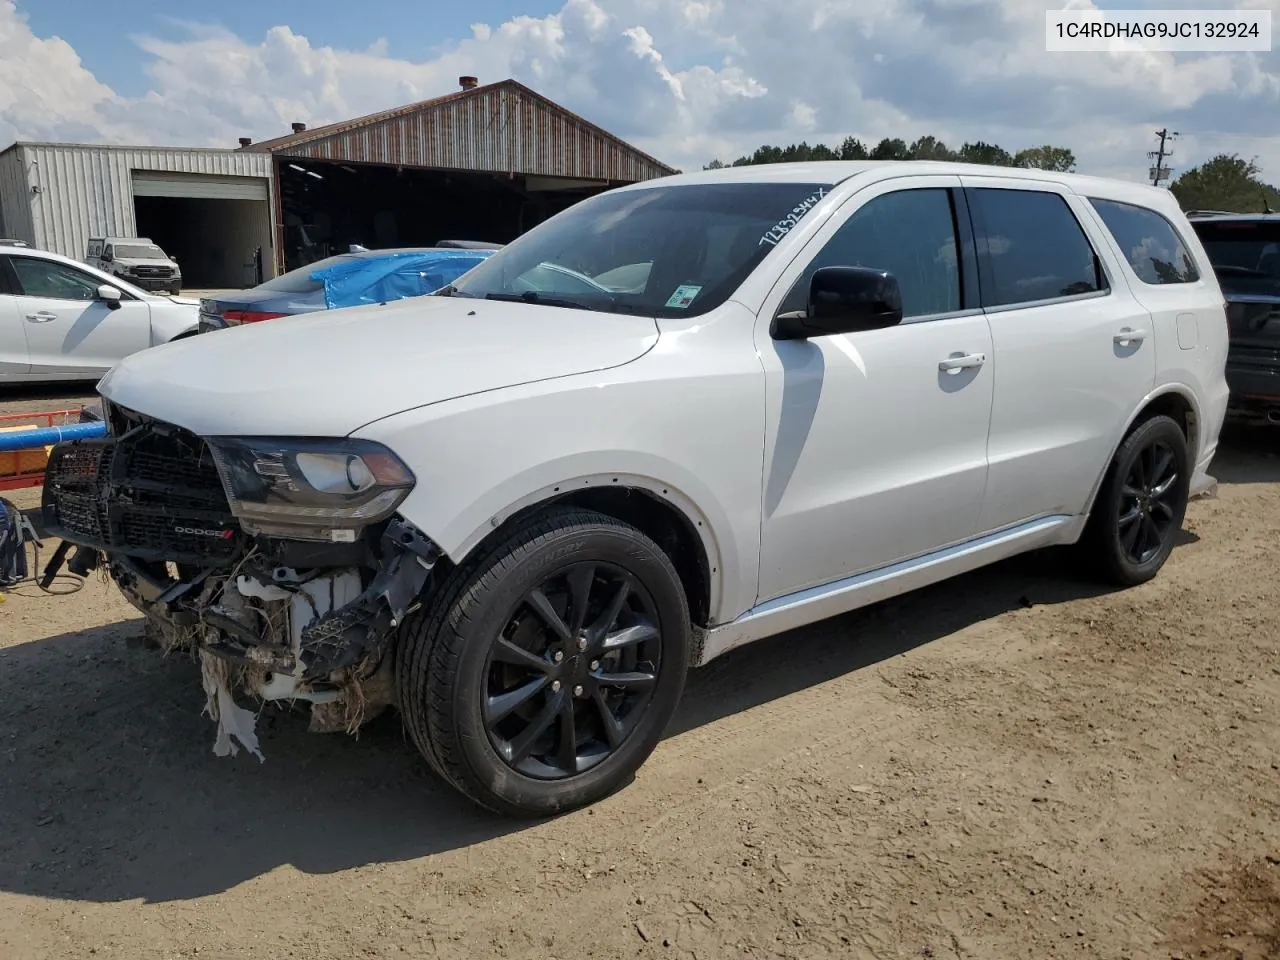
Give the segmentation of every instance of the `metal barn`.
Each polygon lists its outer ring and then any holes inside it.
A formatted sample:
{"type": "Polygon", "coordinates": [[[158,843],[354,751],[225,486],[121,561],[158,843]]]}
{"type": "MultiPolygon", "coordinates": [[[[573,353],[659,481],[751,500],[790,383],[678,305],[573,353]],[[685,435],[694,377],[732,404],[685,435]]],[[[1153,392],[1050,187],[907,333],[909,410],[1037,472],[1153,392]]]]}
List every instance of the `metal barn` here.
{"type": "Polygon", "coordinates": [[[148,236],[178,259],[188,286],[198,288],[243,287],[360,244],[372,248],[433,244],[445,238],[507,242],[570,204],[612,187],[671,174],[677,171],[512,79],[483,86],[473,77],[461,77],[459,90],[441,97],[313,129],[296,122],[288,135],[256,143],[243,137],[237,149],[156,148],[19,142],[0,153],[0,234],[82,260],[90,236],[148,236]]]}
{"type": "Polygon", "coordinates": [[[12,238],[77,259],[84,259],[90,236],[147,236],[179,261],[186,284],[195,287],[234,287],[254,284],[254,254],[259,248],[268,253],[272,250],[271,211],[273,204],[270,158],[231,150],[105,146],[20,142],[0,153],[0,236],[12,238]]]}
{"type": "Polygon", "coordinates": [[[461,77],[459,90],[449,95],[352,120],[311,129],[295,123],[292,134],[254,144],[242,141],[242,154],[271,156],[280,267],[291,269],[359,243],[371,247],[431,244],[446,238],[505,242],[574,202],[615,186],[672,174],[675,170],[513,80],[479,86],[475,77],[461,77]]]}

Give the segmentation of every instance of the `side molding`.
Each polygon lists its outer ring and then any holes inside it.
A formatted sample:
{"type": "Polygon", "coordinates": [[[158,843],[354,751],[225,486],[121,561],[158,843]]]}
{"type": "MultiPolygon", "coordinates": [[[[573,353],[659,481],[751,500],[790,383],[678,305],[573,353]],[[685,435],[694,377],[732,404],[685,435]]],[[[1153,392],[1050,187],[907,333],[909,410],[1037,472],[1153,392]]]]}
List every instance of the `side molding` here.
{"type": "Polygon", "coordinates": [[[1031,521],[920,557],[771,600],[758,605],[731,623],[707,631],[699,667],[739,646],[876,603],[1031,550],[1075,541],[1087,517],[1056,515],[1031,521]]]}

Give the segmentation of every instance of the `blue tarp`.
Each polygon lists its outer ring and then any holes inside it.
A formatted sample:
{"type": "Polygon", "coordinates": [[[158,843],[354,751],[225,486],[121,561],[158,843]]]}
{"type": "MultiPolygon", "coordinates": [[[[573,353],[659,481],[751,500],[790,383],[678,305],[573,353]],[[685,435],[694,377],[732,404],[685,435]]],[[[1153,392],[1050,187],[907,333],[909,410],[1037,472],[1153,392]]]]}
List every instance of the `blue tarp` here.
{"type": "Polygon", "coordinates": [[[491,255],[492,251],[443,249],[427,252],[390,253],[384,256],[347,260],[311,274],[312,279],[323,282],[326,307],[331,309],[391,301],[428,294],[451,283],[464,273],[491,255]]]}

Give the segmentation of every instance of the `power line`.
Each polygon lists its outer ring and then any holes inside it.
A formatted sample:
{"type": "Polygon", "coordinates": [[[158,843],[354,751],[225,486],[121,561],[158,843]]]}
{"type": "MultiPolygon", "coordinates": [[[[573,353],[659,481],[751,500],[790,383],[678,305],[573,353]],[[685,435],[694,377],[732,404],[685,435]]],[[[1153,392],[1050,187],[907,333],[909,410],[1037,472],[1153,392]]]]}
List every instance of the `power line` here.
{"type": "Polygon", "coordinates": [[[1168,179],[1172,171],[1164,165],[1165,157],[1172,157],[1172,150],[1166,150],[1166,143],[1178,137],[1179,133],[1169,131],[1165,128],[1155,132],[1160,141],[1159,150],[1147,152],[1148,157],[1155,161],[1153,165],[1149,167],[1149,174],[1153,185],[1159,186],[1162,180],[1168,179]]]}

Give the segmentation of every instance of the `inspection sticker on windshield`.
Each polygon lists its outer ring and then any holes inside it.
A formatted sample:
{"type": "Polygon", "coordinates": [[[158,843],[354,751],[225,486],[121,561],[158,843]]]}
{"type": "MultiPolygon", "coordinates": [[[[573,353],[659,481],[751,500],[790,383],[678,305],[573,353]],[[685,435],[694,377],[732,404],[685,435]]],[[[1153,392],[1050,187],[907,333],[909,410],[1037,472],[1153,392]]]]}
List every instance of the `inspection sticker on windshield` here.
{"type": "Polygon", "coordinates": [[[703,287],[696,285],[680,285],[665,304],[666,308],[681,309],[687,309],[692,303],[703,287]]]}

